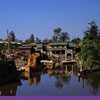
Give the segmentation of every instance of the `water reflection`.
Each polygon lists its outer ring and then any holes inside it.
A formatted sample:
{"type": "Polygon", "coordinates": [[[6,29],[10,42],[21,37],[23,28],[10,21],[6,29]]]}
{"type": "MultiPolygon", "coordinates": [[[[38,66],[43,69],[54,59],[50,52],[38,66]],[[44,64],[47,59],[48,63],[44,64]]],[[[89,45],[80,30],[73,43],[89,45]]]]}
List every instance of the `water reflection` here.
{"type": "MultiPolygon", "coordinates": [[[[88,75],[81,77],[83,81],[84,80],[86,80],[86,84],[91,87],[91,91],[93,95],[98,95],[98,92],[100,88],[100,72],[95,72],[91,73],[90,75],[88,75]]],[[[83,86],[85,84],[84,81],[83,82],[83,86]]]]}
{"type": "Polygon", "coordinates": [[[73,74],[73,66],[69,65],[68,66],[64,66],[60,68],[57,68],[53,70],[47,70],[47,74],[51,77],[55,77],[56,81],[55,83],[55,87],[58,88],[63,89],[63,85],[65,84],[69,84],[71,79],[71,77],[73,74]]]}
{"type": "Polygon", "coordinates": [[[29,86],[33,86],[31,85],[38,86],[39,85],[41,80],[41,76],[42,72],[32,73],[25,72],[24,75],[25,75],[25,79],[26,77],[29,83],[29,86]]]}
{"type": "Polygon", "coordinates": [[[12,83],[11,84],[5,85],[0,86],[0,96],[16,96],[17,88],[22,85],[20,81],[12,83]]]}
{"type": "Polygon", "coordinates": [[[78,76],[78,82],[80,82],[82,78],[82,88],[84,88],[84,83],[85,85],[84,81],[84,77],[82,77],[78,76]]]}
{"type": "Polygon", "coordinates": [[[0,86],[0,95],[3,96],[12,96],[19,95],[17,96],[28,95],[35,96],[35,95],[39,96],[41,95],[46,96],[50,95],[59,96],[77,96],[91,96],[96,95],[100,96],[100,71],[98,72],[94,72],[91,74],[86,75],[84,76],[80,76],[79,78],[77,71],[75,69],[74,65],[67,64],[69,65],[63,65],[65,66],[61,67],[51,70],[46,70],[41,72],[35,73],[23,73],[20,78],[21,82],[17,82],[10,84],[9,84],[5,86],[0,86]],[[22,81],[22,85],[21,83],[22,81]]]}

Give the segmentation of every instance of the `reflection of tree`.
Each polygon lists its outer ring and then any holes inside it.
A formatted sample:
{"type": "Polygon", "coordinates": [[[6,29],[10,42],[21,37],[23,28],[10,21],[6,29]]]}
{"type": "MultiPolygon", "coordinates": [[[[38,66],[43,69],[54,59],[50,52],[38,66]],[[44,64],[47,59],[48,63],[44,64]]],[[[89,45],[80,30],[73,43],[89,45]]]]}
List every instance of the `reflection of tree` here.
{"type": "Polygon", "coordinates": [[[69,84],[71,78],[72,77],[68,75],[63,71],[65,70],[56,70],[52,71],[53,72],[49,75],[51,76],[54,76],[56,79],[55,85],[57,89],[58,88],[62,89],[64,84],[69,84]]]}
{"type": "Polygon", "coordinates": [[[3,96],[16,96],[17,87],[20,86],[21,86],[21,82],[20,81],[18,82],[6,85],[0,86],[1,95],[0,93],[0,95],[3,96]]]}
{"type": "Polygon", "coordinates": [[[56,88],[58,88],[62,89],[63,87],[63,85],[61,81],[59,80],[58,79],[55,83],[56,88]]]}
{"type": "Polygon", "coordinates": [[[98,90],[100,87],[100,72],[97,72],[93,73],[90,75],[86,77],[86,80],[88,81],[86,81],[88,85],[89,85],[93,88],[92,93],[93,91],[93,95],[97,95],[98,91],[98,90]]]}

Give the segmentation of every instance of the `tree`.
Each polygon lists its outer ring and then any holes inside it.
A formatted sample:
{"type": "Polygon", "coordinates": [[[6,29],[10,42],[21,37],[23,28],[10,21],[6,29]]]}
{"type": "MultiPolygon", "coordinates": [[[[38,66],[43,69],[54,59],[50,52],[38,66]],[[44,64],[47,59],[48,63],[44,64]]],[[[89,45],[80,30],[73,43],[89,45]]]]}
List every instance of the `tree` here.
{"type": "Polygon", "coordinates": [[[60,28],[56,28],[58,29],[54,29],[54,30],[55,35],[59,35],[57,34],[61,33],[62,29],[60,28]]]}
{"type": "Polygon", "coordinates": [[[58,42],[60,38],[60,36],[62,29],[60,28],[56,28],[58,29],[54,29],[54,34],[53,39],[54,37],[57,42],[58,42]]]}
{"type": "Polygon", "coordinates": [[[15,42],[16,38],[15,34],[12,30],[9,34],[9,38],[11,42],[15,42]]]}
{"type": "Polygon", "coordinates": [[[81,39],[77,37],[77,38],[72,39],[72,41],[70,42],[74,43],[78,45],[80,43],[81,39]]]}
{"type": "Polygon", "coordinates": [[[0,38],[0,41],[4,40],[0,38]]]}
{"type": "Polygon", "coordinates": [[[60,40],[61,42],[65,42],[69,40],[70,40],[69,35],[67,32],[62,32],[60,36],[60,40]]]}
{"type": "Polygon", "coordinates": [[[34,42],[34,35],[32,33],[29,39],[30,44],[31,43],[34,42]]]}
{"type": "Polygon", "coordinates": [[[29,43],[29,39],[26,39],[25,42],[28,43],[29,43]]]}
{"type": "Polygon", "coordinates": [[[43,41],[43,43],[48,44],[49,43],[49,39],[47,38],[46,37],[43,41]]]}
{"type": "Polygon", "coordinates": [[[41,43],[41,40],[37,37],[36,36],[36,41],[37,43],[41,43]]]}
{"type": "Polygon", "coordinates": [[[30,38],[25,40],[26,43],[30,43],[34,42],[34,36],[35,35],[31,34],[30,38]]]}
{"type": "Polygon", "coordinates": [[[52,42],[57,42],[57,36],[53,35],[52,40],[52,42]]]}
{"type": "Polygon", "coordinates": [[[90,24],[89,22],[90,28],[87,29],[84,33],[84,38],[81,42],[80,49],[81,47],[81,52],[79,53],[79,57],[80,59],[83,58],[84,64],[85,67],[92,70],[92,69],[94,65],[94,68],[100,67],[100,66],[97,65],[100,64],[99,62],[100,58],[100,40],[99,33],[100,35],[98,27],[94,21],[93,20],[90,24]]]}
{"type": "Polygon", "coordinates": [[[97,37],[98,37],[99,33],[98,27],[95,21],[92,21],[90,24],[89,22],[90,28],[87,28],[89,29],[85,31],[84,34],[84,36],[85,34],[84,39],[89,38],[87,39],[92,40],[97,37]]]}

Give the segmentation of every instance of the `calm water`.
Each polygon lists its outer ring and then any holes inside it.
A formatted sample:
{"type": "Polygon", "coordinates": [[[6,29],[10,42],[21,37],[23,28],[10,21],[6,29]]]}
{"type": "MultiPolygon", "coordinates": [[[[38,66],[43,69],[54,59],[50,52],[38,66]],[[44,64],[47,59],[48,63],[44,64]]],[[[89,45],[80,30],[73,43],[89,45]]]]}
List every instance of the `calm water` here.
{"type": "Polygon", "coordinates": [[[0,95],[7,96],[13,96],[11,95],[20,96],[92,96],[96,95],[100,96],[100,72],[96,72],[91,75],[86,76],[82,78],[80,78],[78,77],[76,72],[72,72],[72,71],[69,72],[65,70],[55,70],[51,71],[49,70],[45,72],[41,72],[34,74],[28,75],[30,74],[25,73],[24,77],[23,74],[21,78],[18,82],[17,82],[3,86],[0,86],[0,95]]]}

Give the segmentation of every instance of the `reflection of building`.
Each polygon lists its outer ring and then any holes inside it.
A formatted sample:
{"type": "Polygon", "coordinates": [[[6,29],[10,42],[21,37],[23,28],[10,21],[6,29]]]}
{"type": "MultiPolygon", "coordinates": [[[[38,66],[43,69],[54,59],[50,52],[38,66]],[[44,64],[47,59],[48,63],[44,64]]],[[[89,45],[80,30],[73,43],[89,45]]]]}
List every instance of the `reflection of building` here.
{"type": "Polygon", "coordinates": [[[16,96],[17,88],[17,87],[22,85],[20,81],[18,82],[6,85],[0,86],[0,96],[16,96]]]}
{"type": "Polygon", "coordinates": [[[41,72],[33,73],[29,74],[31,73],[25,72],[25,77],[28,78],[29,85],[32,86],[33,83],[35,87],[36,86],[40,83],[41,79],[41,72]]]}
{"type": "Polygon", "coordinates": [[[72,43],[68,43],[67,42],[63,43],[50,43],[47,47],[48,53],[49,51],[49,56],[53,56],[51,57],[56,56],[57,56],[63,59],[70,60],[74,60],[75,58],[75,51],[76,45],[72,43]]]}
{"type": "Polygon", "coordinates": [[[35,85],[33,86],[38,86],[39,82],[40,84],[41,77],[39,76],[35,76],[37,77],[30,78],[28,79],[30,87],[31,86],[32,86],[33,83],[35,85]]]}
{"type": "Polygon", "coordinates": [[[48,75],[52,77],[52,76],[56,78],[55,87],[58,88],[62,89],[64,84],[68,84],[70,82],[71,76],[73,74],[68,74],[71,72],[67,73],[69,72],[66,73],[65,69],[57,69],[53,70],[47,70],[48,75]]]}

